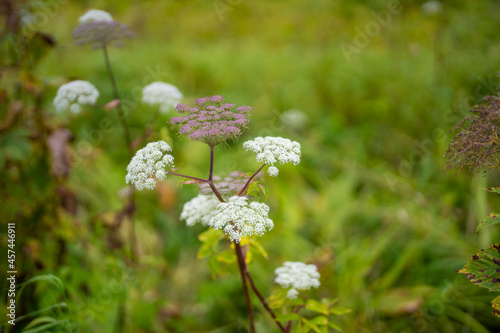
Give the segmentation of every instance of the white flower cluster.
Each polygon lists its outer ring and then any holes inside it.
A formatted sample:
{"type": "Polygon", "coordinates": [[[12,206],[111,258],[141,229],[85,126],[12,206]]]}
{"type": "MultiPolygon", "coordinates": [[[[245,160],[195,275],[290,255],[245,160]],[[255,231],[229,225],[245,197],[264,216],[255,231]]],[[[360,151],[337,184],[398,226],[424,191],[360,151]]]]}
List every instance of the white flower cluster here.
{"type": "Polygon", "coordinates": [[[248,197],[233,196],[226,202],[220,203],[217,208],[215,214],[209,221],[209,226],[218,229],[223,229],[227,236],[229,236],[230,240],[239,243],[242,237],[257,235],[262,235],[267,231],[271,230],[274,225],[271,219],[268,218],[269,208],[266,204],[257,202],[248,203],[248,197]]]}
{"type": "Polygon", "coordinates": [[[174,108],[180,102],[184,95],[174,85],[162,82],[154,82],[143,88],[143,95],[142,102],[152,105],[159,105],[160,112],[165,113],[174,108]]]}
{"type": "Polygon", "coordinates": [[[275,270],[276,277],[274,282],[285,288],[292,287],[287,293],[287,298],[294,299],[298,296],[298,290],[304,290],[312,288],[310,287],[318,288],[320,284],[319,280],[320,276],[315,265],[307,265],[301,262],[285,262],[283,265],[275,270]]]}
{"type": "Polygon", "coordinates": [[[93,10],[90,10],[79,18],[79,22],[82,23],[93,21],[113,21],[113,20],[112,16],[107,12],[102,10],[91,9],[93,10]]]}
{"type": "Polygon", "coordinates": [[[443,6],[441,2],[439,1],[427,1],[421,6],[421,10],[422,10],[424,14],[431,16],[439,14],[443,10],[443,6]]]}
{"type": "Polygon", "coordinates": [[[171,147],[164,141],[150,142],[145,148],[140,149],[132,159],[127,168],[128,173],[125,178],[127,184],[134,184],[138,190],[149,189],[154,189],[158,180],[165,180],[167,172],[163,169],[169,165],[173,166],[174,160],[173,156],[164,152],[171,152],[171,147]]]}
{"type": "Polygon", "coordinates": [[[221,203],[214,195],[205,195],[201,194],[184,204],[183,210],[180,216],[181,220],[185,220],[188,226],[192,226],[198,222],[205,226],[209,224],[210,219],[215,215],[217,206],[221,203]]]}
{"type": "Polygon", "coordinates": [[[257,153],[256,161],[271,165],[268,170],[268,174],[271,176],[277,176],[280,171],[273,165],[278,162],[282,164],[289,163],[297,164],[300,163],[301,147],[299,143],[291,140],[280,137],[258,137],[253,140],[246,141],[243,145],[244,149],[257,153]]]}
{"type": "Polygon", "coordinates": [[[99,92],[94,85],[87,81],[80,80],[76,80],[70,82],[63,85],[58,89],[57,94],[53,102],[56,109],[60,112],[65,110],[69,108],[73,113],[79,113],[81,110],[81,104],[94,104],[97,100],[99,96],[99,92]]]}

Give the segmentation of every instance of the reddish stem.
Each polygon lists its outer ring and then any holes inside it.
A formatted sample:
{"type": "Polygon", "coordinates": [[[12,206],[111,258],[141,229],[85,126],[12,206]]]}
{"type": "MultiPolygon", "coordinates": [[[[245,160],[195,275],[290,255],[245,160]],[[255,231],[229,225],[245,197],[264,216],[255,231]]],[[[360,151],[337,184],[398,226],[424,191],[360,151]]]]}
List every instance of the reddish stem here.
{"type": "Polygon", "coordinates": [[[261,302],[272,317],[283,333],[287,331],[285,329],[280,322],[276,321],[276,316],[274,312],[270,307],[267,301],[266,300],[259,291],[256,286],[245,265],[245,273],[250,284],[254,292],[260,300],[261,302]]]}
{"type": "Polygon", "coordinates": [[[266,164],[264,163],[248,180],[245,184],[243,188],[235,195],[240,196],[244,193],[251,182],[253,180],[266,164]]]}
{"type": "Polygon", "coordinates": [[[237,256],[238,262],[238,266],[242,280],[244,292],[245,292],[246,304],[249,318],[250,330],[253,333],[255,333],[254,320],[253,311],[249,292],[246,279],[246,267],[245,260],[243,255],[241,246],[239,243],[235,243],[235,251],[237,256]]]}

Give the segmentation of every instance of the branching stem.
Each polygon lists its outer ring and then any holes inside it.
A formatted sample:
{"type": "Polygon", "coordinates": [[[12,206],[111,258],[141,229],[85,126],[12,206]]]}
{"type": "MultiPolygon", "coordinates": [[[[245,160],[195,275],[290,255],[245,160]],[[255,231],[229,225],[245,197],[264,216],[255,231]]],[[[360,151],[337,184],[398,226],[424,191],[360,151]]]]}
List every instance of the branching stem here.
{"type": "Polygon", "coordinates": [[[240,191],[235,195],[240,196],[247,190],[247,189],[249,185],[252,181],[262,169],[266,164],[264,163],[248,180],[240,191]]]}

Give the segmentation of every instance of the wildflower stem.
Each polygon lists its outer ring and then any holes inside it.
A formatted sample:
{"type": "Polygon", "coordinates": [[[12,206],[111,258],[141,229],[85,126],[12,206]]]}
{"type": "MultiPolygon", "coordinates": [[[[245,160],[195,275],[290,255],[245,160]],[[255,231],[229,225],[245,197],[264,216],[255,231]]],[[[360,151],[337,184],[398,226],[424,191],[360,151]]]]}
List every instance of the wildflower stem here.
{"type": "MultiPolygon", "coordinates": [[[[119,117],[123,127],[124,137],[127,148],[127,154],[130,161],[132,158],[132,148],[130,132],[126,121],[121,102],[116,82],[111,65],[106,45],[105,44],[102,46],[106,68],[109,76],[114,98],[119,101],[117,108],[119,117]]],[[[132,212],[129,217],[130,221],[130,232],[129,234],[132,260],[135,262],[138,255],[137,241],[135,233],[134,217],[132,212]]],[[[131,204],[134,205],[135,201],[135,196],[133,191],[129,199],[131,204]]]]}
{"type": "Polygon", "coordinates": [[[282,332],[287,332],[280,322],[276,321],[276,316],[274,312],[270,307],[267,301],[266,300],[259,291],[256,286],[248,270],[246,265],[244,266],[245,274],[254,292],[260,300],[263,305],[265,308],[269,313],[279,327],[282,332]]]}
{"type": "Polygon", "coordinates": [[[131,143],[131,138],[129,130],[122,107],[121,102],[116,82],[111,65],[107,49],[105,45],[102,46],[105,62],[106,68],[109,76],[112,88],[114,100],[115,99],[119,100],[120,102],[117,106],[119,117],[123,127],[125,141],[127,145],[127,151],[130,159],[132,158],[131,143]]]}
{"type": "Polygon", "coordinates": [[[255,332],[254,321],[253,311],[248,287],[246,279],[247,273],[246,265],[241,246],[239,243],[235,243],[235,251],[237,256],[239,269],[242,280],[246,301],[246,305],[247,307],[249,320],[250,330],[253,333],[255,332]]]}
{"type": "Polygon", "coordinates": [[[217,197],[221,202],[225,202],[224,198],[222,197],[215,186],[215,185],[213,182],[213,176],[214,156],[214,147],[212,146],[210,146],[210,166],[208,182],[212,190],[217,197]]]}
{"type": "Polygon", "coordinates": [[[265,162],[248,180],[245,184],[243,188],[235,195],[240,196],[247,190],[247,189],[252,180],[253,180],[266,164],[265,162]]]}

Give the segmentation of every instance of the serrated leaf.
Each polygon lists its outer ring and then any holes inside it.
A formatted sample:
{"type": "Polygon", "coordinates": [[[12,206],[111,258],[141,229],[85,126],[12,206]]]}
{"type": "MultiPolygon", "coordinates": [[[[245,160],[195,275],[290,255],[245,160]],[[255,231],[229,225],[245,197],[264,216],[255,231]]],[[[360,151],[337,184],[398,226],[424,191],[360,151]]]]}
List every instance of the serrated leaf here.
{"type": "Polygon", "coordinates": [[[266,259],[268,259],[268,255],[264,248],[256,241],[255,240],[251,240],[249,243],[251,247],[254,247],[260,255],[266,259]]]}
{"type": "Polygon", "coordinates": [[[496,186],[494,187],[485,188],[481,188],[479,189],[485,190],[490,192],[499,193],[500,195],[500,186],[496,186]]]}
{"type": "Polygon", "coordinates": [[[272,294],[267,299],[267,301],[269,305],[272,309],[278,308],[282,306],[287,298],[286,297],[286,290],[280,288],[272,294]]]}
{"type": "Polygon", "coordinates": [[[289,313],[283,315],[277,316],[276,321],[285,322],[299,320],[302,318],[297,314],[295,313],[289,313]]]}
{"type": "Polygon", "coordinates": [[[331,314],[340,315],[346,314],[351,312],[353,310],[343,307],[334,307],[330,309],[330,312],[331,314]]]}
{"type": "Polygon", "coordinates": [[[489,216],[480,223],[476,229],[476,232],[485,227],[488,226],[495,224],[500,223],[500,212],[496,211],[492,211],[489,216]]]}
{"type": "Polygon", "coordinates": [[[235,252],[229,249],[219,253],[216,257],[216,259],[220,262],[228,264],[232,264],[232,263],[236,262],[236,257],[235,252]]]}
{"type": "Polygon", "coordinates": [[[212,245],[216,243],[222,238],[223,238],[223,234],[222,231],[213,229],[209,229],[205,231],[198,235],[198,239],[202,242],[212,245]]]}
{"type": "Polygon", "coordinates": [[[500,296],[497,296],[492,302],[492,309],[493,313],[495,316],[500,318],[500,296]]]}
{"type": "Polygon", "coordinates": [[[463,274],[473,283],[481,287],[489,289],[491,291],[500,291],[500,244],[496,243],[491,245],[488,249],[482,249],[469,260],[465,267],[458,271],[458,273],[463,274]]]}
{"type": "Polygon", "coordinates": [[[311,321],[304,318],[303,317],[302,321],[304,324],[304,328],[309,329],[317,333],[321,333],[321,332],[318,326],[311,321]]]}
{"type": "Polygon", "coordinates": [[[211,246],[207,245],[207,243],[203,243],[198,250],[197,254],[197,258],[200,259],[202,259],[213,254],[214,252],[211,246]]]}
{"type": "Polygon", "coordinates": [[[199,235],[198,234],[198,238],[202,243],[197,253],[197,259],[201,259],[211,255],[215,254],[216,250],[219,240],[223,238],[223,233],[219,230],[209,229],[199,235]]]}
{"type": "Polygon", "coordinates": [[[306,309],[320,313],[326,315],[328,315],[329,312],[328,307],[326,304],[324,304],[312,299],[308,299],[306,305],[306,309]]]}

